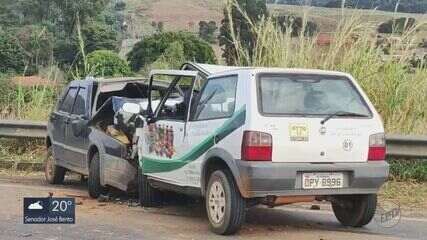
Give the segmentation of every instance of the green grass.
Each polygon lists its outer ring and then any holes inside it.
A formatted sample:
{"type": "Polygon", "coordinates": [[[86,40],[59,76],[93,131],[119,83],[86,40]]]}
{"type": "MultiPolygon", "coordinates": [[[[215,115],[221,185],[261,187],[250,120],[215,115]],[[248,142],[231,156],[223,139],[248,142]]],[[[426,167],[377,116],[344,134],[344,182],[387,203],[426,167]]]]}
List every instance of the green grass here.
{"type": "Polygon", "coordinates": [[[13,83],[13,75],[0,75],[0,119],[9,119],[46,121],[56,101],[57,97],[63,86],[63,77],[55,67],[51,67],[48,71],[42,74],[41,77],[53,83],[50,85],[44,85],[24,86],[13,83]]]}
{"type": "MultiPolygon", "coordinates": [[[[316,46],[316,36],[306,37],[302,34],[298,37],[292,37],[291,31],[283,32],[281,27],[277,26],[272,18],[266,18],[257,23],[252,23],[251,31],[255,34],[256,43],[253,49],[253,55],[249,57],[248,50],[240,45],[238,33],[232,33],[234,43],[238,53],[237,60],[240,65],[246,65],[268,67],[295,68],[310,68],[341,71],[350,73],[356,78],[379,112],[383,119],[387,133],[414,134],[427,134],[427,69],[423,68],[413,69],[409,68],[409,60],[415,50],[411,48],[419,37],[419,29],[427,23],[422,22],[399,37],[386,35],[385,40],[390,56],[386,56],[383,51],[382,46],[378,46],[376,33],[365,20],[364,16],[356,13],[352,15],[345,15],[338,22],[330,45],[325,47],[316,46]]],[[[308,20],[312,13],[308,7],[302,14],[304,21],[308,20]]],[[[304,27],[301,32],[305,31],[304,27]]]]}
{"type": "Polygon", "coordinates": [[[390,166],[390,179],[397,181],[416,181],[423,182],[421,181],[427,182],[427,160],[405,160],[402,159],[398,160],[389,160],[390,166]]]}

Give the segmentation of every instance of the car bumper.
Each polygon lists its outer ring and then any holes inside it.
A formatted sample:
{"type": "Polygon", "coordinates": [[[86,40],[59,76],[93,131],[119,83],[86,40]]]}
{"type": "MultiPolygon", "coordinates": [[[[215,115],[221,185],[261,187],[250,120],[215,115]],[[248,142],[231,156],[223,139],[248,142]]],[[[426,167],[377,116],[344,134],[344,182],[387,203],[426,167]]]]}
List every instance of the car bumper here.
{"type": "Polygon", "coordinates": [[[252,162],[236,160],[240,175],[238,180],[241,194],[247,198],[273,196],[285,196],[312,195],[316,196],[323,195],[358,194],[365,194],[376,193],[383,183],[387,180],[389,172],[389,165],[384,161],[379,162],[353,163],[283,163],[261,162],[252,162]],[[344,173],[344,187],[337,189],[302,189],[302,174],[306,172],[340,172],[344,173]]]}

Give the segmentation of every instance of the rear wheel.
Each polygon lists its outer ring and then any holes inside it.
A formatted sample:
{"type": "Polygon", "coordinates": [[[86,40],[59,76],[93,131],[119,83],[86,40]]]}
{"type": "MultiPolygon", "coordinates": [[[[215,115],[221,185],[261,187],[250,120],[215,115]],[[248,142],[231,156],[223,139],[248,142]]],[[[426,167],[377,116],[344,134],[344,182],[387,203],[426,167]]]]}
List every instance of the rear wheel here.
{"type": "Polygon", "coordinates": [[[237,186],[234,181],[234,179],[230,171],[224,169],[215,171],[210,176],[205,197],[207,214],[209,219],[211,230],[217,234],[226,235],[233,234],[238,231],[245,220],[245,213],[246,203],[245,199],[241,196],[237,186]]]}
{"type": "Polygon", "coordinates": [[[142,207],[155,207],[161,205],[162,198],[161,197],[161,192],[157,189],[152,187],[148,181],[147,176],[144,175],[141,168],[139,166],[138,171],[138,190],[139,202],[142,207]]]}
{"type": "Polygon", "coordinates": [[[53,154],[51,145],[47,148],[47,153],[44,166],[45,178],[48,183],[53,184],[62,184],[64,180],[66,169],[60,166],[56,165],[56,160],[53,154]]]}
{"type": "Polygon", "coordinates": [[[336,197],[336,200],[332,202],[332,206],[334,213],[336,217],[342,225],[346,226],[357,227],[361,227],[367,224],[371,221],[375,214],[377,203],[377,194],[368,194],[366,195],[354,195],[342,196],[336,197]]]}
{"type": "Polygon", "coordinates": [[[105,194],[107,192],[107,188],[101,185],[100,178],[100,157],[98,152],[96,152],[92,157],[89,168],[88,185],[88,189],[90,197],[94,198],[98,198],[101,194],[105,194]]]}

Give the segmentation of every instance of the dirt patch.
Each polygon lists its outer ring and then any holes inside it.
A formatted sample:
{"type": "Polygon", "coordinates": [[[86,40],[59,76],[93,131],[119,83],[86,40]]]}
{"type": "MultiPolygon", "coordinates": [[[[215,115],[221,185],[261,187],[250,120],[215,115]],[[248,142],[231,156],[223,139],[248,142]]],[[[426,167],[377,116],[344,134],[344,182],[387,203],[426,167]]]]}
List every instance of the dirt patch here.
{"type": "Polygon", "coordinates": [[[197,31],[199,21],[216,21],[218,26],[222,18],[222,2],[218,0],[215,4],[211,1],[175,0],[177,1],[164,0],[160,0],[153,3],[149,10],[147,10],[147,14],[152,21],[159,22],[163,22],[166,30],[178,30],[197,31]]]}
{"type": "Polygon", "coordinates": [[[18,86],[24,87],[43,86],[51,87],[59,85],[58,84],[58,82],[55,82],[48,79],[45,79],[39,76],[18,76],[20,77],[15,77],[12,79],[12,83],[18,86]]]}

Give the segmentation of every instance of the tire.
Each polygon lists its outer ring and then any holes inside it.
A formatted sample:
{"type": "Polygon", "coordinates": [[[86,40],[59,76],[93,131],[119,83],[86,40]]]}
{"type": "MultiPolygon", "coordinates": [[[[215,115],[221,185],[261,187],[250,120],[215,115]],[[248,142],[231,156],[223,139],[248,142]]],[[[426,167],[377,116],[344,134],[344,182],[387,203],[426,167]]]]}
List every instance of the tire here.
{"type": "Polygon", "coordinates": [[[162,193],[157,189],[152,187],[149,183],[147,178],[148,177],[143,174],[142,170],[139,166],[138,169],[138,194],[139,202],[141,207],[157,207],[161,205],[162,201],[162,193]]]}
{"type": "Polygon", "coordinates": [[[66,170],[66,169],[60,166],[56,165],[56,160],[53,154],[52,148],[50,145],[47,149],[47,153],[44,165],[45,178],[48,183],[53,184],[62,184],[64,181],[66,170]]]}
{"type": "Polygon", "coordinates": [[[94,198],[98,198],[101,194],[103,194],[107,193],[107,188],[102,186],[100,182],[100,157],[98,152],[96,152],[92,157],[89,168],[88,185],[88,190],[90,197],[94,198]]]}
{"type": "Polygon", "coordinates": [[[230,235],[235,233],[238,231],[245,220],[246,210],[246,201],[241,195],[232,175],[229,170],[224,169],[222,170],[216,170],[210,175],[206,192],[205,200],[206,209],[210,224],[210,228],[214,233],[222,235],[230,235]]]}
{"type": "Polygon", "coordinates": [[[332,207],[335,215],[338,220],[341,224],[345,226],[356,227],[361,227],[368,224],[371,221],[375,214],[377,203],[377,194],[368,194],[366,195],[356,195],[340,196],[335,199],[337,200],[332,202],[332,207]]]}

